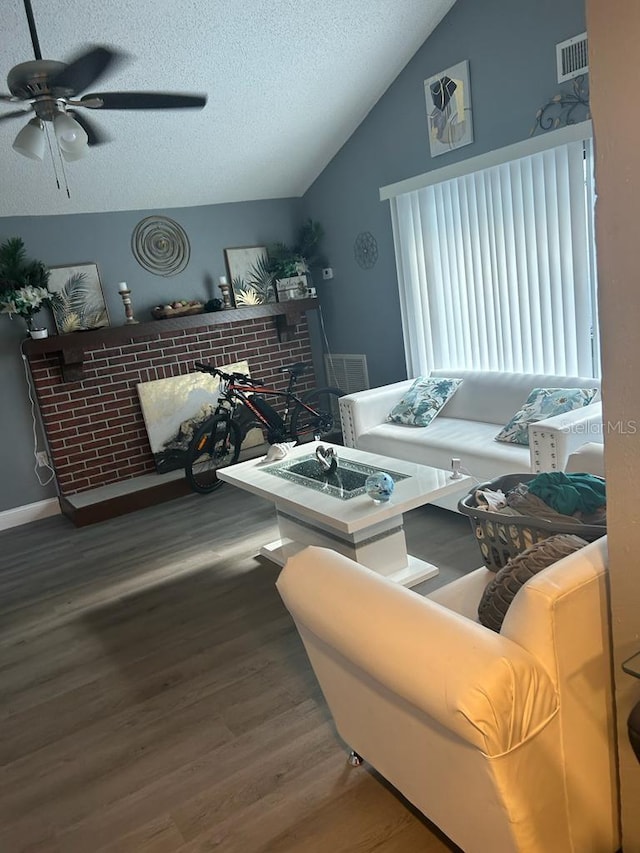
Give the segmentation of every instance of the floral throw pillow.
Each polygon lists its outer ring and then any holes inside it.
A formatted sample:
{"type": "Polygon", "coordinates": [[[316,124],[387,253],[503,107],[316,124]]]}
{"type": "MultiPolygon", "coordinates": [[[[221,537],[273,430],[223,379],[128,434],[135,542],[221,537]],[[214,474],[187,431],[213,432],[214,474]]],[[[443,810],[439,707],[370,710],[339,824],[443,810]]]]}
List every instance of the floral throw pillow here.
{"type": "Polygon", "coordinates": [[[428,426],[461,384],[462,380],[454,378],[437,378],[419,377],[399,402],[394,407],[387,417],[388,422],[418,426],[428,426]]]}
{"type": "Polygon", "coordinates": [[[583,407],[589,404],[598,392],[597,388],[586,389],[582,388],[557,389],[551,388],[537,388],[532,391],[522,407],[510,420],[495,437],[495,440],[529,446],[528,428],[529,424],[583,407]]]}

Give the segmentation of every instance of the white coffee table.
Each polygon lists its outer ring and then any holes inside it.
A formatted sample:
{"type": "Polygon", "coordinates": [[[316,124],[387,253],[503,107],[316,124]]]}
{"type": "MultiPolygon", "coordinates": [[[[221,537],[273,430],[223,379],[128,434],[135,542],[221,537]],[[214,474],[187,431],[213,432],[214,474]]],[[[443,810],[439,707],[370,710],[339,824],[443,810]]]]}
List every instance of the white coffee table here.
{"type": "Polygon", "coordinates": [[[280,539],[263,547],[260,553],[282,566],[289,557],[308,545],[320,545],[337,551],[405,586],[412,586],[438,573],[437,567],[407,553],[402,514],[452,492],[462,491],[469,477],[463,476],[453,480],[451,472],[323,442],[312,442],[294,447],[282,462],[266,463],[264,458],[251,460],[222,469],[217,473],[220,479],[275,503],[279,527],[280,539]],[[365,466],[405,476],[397,481],[390,502],[376,503],[363,493],[344,499],[340,497],[339,478],[335,476],[313,487],[299,483],[300,477],[289,469],[314,456],[318,444],[333,448],[338,456],[339,468],[365,466]]]}

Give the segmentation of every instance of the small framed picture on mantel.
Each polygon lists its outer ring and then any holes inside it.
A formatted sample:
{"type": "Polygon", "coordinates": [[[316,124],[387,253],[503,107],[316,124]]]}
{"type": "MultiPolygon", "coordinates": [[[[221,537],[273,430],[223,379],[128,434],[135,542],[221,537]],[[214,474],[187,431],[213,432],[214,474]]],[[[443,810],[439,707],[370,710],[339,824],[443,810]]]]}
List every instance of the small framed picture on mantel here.
{"type": "Polygon", "coordinates": [[[58,298],[52,306],[53,315],[58,334],[102,328],[110,325],[97,264],[93,263],[84,263],[70,266],[50,267],[48,287],[51,292],[57,294],[58,298]]]}

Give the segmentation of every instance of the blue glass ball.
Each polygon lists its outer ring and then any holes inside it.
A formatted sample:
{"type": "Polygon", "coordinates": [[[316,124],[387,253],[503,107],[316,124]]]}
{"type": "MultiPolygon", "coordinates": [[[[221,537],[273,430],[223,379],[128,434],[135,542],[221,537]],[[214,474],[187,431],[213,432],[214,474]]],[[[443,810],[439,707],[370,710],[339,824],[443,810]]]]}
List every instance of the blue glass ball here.
{"type": "Polygon", "coordinates": [[[387,502],[390,498],[394,490],[395,484],[393,478],[387,473],[383,472],[380,472],[369,475],[365,481],[365,490],[367,495],[373,500],[377,502],[387,502]]]}

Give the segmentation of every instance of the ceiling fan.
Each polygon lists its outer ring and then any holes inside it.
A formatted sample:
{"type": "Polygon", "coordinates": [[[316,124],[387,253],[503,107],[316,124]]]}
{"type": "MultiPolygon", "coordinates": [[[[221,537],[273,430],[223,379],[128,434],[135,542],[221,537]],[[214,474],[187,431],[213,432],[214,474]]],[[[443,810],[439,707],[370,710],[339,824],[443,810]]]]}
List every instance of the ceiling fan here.
{"type": "Polygon", "coordinates": [[[14,151],[32,159],[42,160],[45,152],[45,123],[51,123],[62,158],[66,161],[78,160],[87,153],[88,148],[108,142],[109,138],[84,115],[79,113],[79,109],[102,110],[148,110],[205,107],[207,95],[160,92],[115,91],[82,94],[122,58],[123,54],[109,47],[97,45],[86,50],[67,63],[42,58],[35,22],[30,0],[23,0],[34,52],[35,60],[19,63],[8,72],[7,83],[10,94],[0,93],[0,103],[19,104],[19,108],[6,113],[0,113],[0,121],[23,117],[31,112],[36,113],[19,132],[13,144],[14,151]]]}

